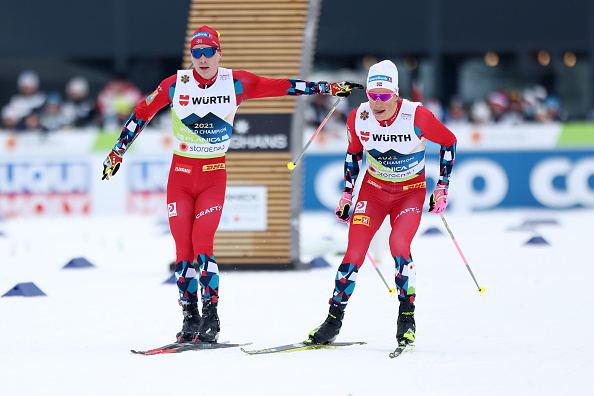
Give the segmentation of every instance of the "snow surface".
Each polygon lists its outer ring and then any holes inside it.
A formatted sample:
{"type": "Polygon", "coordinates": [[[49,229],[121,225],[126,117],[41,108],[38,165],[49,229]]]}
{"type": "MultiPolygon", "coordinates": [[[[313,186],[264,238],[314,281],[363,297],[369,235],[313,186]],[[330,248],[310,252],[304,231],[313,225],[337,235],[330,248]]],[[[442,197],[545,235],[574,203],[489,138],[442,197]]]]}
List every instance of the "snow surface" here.
{"type": "MultiPolygon", "coordinates": [[[[362,266],[338,341],[365,340],[367,345],[337,349],[254,356],[244,355],[238,348],[155,356],[131,355],[130,349],[147,349],[172,341],[182,322],[175,284],[162,284],[171,274],[167,271],[174,254],[173,241],[162,222],[147,218],[107,218],[29,219],[0,221],[0,295],[22,282],[33,282],[48,295],[44,297],[8,297],[0,299],[0,395],[186,395],[484,395],[591,395],[594,348],[592,229],[594,211],[503,211],[484,213],[449,213],[445,216],[480,285],[487,291],[480,295],[438,216],[425,213],[413,247],[418,282],[416,350],[393,360],[387,356],[395,348],[396,297],[391,296],[369,262],[362,266]],[[88,269],[61,269],[70,259],[85,256],[96,267],[88,269]],[[555,220],[559,224],[520,229],[525,220],[555,220]],[[541,235],[550,245],[524,245],[533,235],[541,235]],[[423,235],[432,226],[443,232],[438,235],[423,235]]],[[[325,318],[336,269],[346,245],[346,229],[326,214],[304,214],[301,219],[303,261],[323,255],[331,267],[301,271],[226,271],[221,274],[219,314],[221,319],[221,340],[254,343],[249,348],[257,349],[300,341],[325,318]]],[[[388,253],[375,243],[371,251],[386,279],[393,284],[393,266],[388,253]]]]}

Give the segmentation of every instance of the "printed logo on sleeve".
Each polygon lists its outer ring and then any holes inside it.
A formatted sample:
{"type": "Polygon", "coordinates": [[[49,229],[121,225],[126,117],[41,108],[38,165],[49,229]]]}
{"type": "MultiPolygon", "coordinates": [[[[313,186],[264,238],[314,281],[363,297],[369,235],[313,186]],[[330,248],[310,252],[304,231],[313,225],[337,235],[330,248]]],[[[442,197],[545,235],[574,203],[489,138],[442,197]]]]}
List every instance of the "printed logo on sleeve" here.
{"type": "Polygon", "coordinates": [[[180,164],[176,163],[175,166],[174,171],[177,172],[181,172],[189,174],[193,173],[192,172],[192,166],[183,164],[180,164]]]}
{"type": "Polygon", "coordinates": [[[154,99],[159,92],[159,88],[158,88],[153,91],[145,100],[146,105],[150,105],[150,104],[154,99]]]}
{"type": "Polygon", "coordinates": [[[352,224],[355,225],[359,224],[361,225],[370,226],[370,218],[369,216],[359,215],[354,215],[353,217],[352,224]]]}
{"type": "Polygon", "coordinates": [[[168,217],[173,217],[177,216],[176,203],[177,202],[172,202],[174,203],[168,203],[167,208],[168,206],[168,217]]]}
{"type": "Polygon", "coordinates": [[[360,213],[365,213],[367,204],[367,201],[358,201],[356,204],[355,210],[354,212],[355,214],[360,213]]]}

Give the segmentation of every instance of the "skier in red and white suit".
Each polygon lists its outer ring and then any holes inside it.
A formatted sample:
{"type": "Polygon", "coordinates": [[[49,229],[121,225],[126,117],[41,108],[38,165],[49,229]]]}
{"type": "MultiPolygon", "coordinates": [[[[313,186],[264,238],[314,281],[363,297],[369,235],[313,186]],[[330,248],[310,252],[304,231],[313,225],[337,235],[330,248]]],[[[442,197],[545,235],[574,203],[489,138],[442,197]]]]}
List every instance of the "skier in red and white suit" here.
{"type": "Polygon", "coordinates": [[[432,113],[420,104],[398,97],[398,70],[391,61],[381,61],[370,68],[367,81],[367,92],[369,100],[351,112],[347,120],[348,146],[344,171],[345,184],[343,194],[335,211],[340,221],[350,224],[347,251],[338,269],[328,317],[322,325],[310,332],[309,343],[329,343],[339,334],[345,309],[354,289],[358,271],[363,263],[370,243],[386,216],[390,216],[391,231],[389,239],[391,254],[395,261],[395,281],[400,305],[396,337],[399,345],[403,347],[415,341],[414,302],[416,294],[415,269],[410,250],[410,245],[419,225],[426,192],[425,169],[425,153],[426,139],[440,144],[440,176],[430,200],[430,213],[441,213],[446,209],[450,174],[453,166],[457,141],[453,133],[434,117],[432,113]],[[363,180],[352,216],[348,213],[352,203],[354,186],[360,170],[364,151],[368,162],[368,169],[363,180]]]}
{"type": "Polygon", "coordinates": [[[226,189],[226,173],[225,154],[229,147],[236,110],[243,101],[249,99],[290,95],[330,94],[336,96],[349,96],[351,89],[362,89],[361,85],[345,82],[339,83],[313,82],[291,79],[273,79],[261,77],[245,71],[235,71],[217,66],[222,56],[218,31],[202,25],[194,34],[190,45],[192,56],[193,70],[180,70],[174,75],[162,81],[158,88],[136,107],[126,124],[115,146],[104,162],[104,179],[108,179],[119,170],[123,155],[145,126],[160,109],[167,105],[171,106],[174,128],[173,155],[167,188],[167,198],[170,228],[176,244],[176,265],[175,270],[184,316],[182,331],[177,335],[178,342],[212,342],[217,340],[220,327],[217,313],[219,274],[213,251],[214,236],[220,220],[226,189]],[[198,284],[200,284],[202,303],[202,319],[198,310],[198,284]],[[197,268],[193,265],[196,258],[197,268]]]}

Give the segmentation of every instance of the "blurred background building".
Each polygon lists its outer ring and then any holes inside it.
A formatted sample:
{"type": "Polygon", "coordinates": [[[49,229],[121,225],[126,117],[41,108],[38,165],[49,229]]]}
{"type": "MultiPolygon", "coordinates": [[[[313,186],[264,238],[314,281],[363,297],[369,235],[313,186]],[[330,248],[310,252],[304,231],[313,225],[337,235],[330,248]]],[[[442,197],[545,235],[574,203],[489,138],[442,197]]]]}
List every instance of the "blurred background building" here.
{"type": "MultiPolygon", "coordinates": [[[[336,72],[342,70],[364,74],[367,66],[378,59],[392,59],[399,68],[403,96],[440,105],[446,118],[450,107],[462,106],[472,116],[473,105],[484,101],[488,106],[504,105],[510,107],[516,98],[524,101],[524,108],[540,104],[559,112],[552,117],[567,119],[586,119],[594,106],[594,3],[587,0],[568,0],[561,5],[551,0],[501,0],[493,4],[468,0],[432,0],[409,2],[379,0],[370,7],[357,0],[322,0],[314,61],[314,72],[336,72]],[[488,100],[489,94],[505,92],[505,101],[488,100]]],[[[3,2],[0,17],[0,54],[0,103],[3,107],[17,91],[16,81],[23,70],[31,70],[38,73],[41,91],[65,94],[64,88],[72,77],[81,76],[88,80],[90,97],[96,97],[111,78],[125,76],[144,93],[151,92],[159,81],[182,66],[190,0],[159,1],[153,0],[112,0],[97,2],[30,0],[26,2],[3,2]]],[[[481,104],[473,117],[480,119],[481,104]]]]}

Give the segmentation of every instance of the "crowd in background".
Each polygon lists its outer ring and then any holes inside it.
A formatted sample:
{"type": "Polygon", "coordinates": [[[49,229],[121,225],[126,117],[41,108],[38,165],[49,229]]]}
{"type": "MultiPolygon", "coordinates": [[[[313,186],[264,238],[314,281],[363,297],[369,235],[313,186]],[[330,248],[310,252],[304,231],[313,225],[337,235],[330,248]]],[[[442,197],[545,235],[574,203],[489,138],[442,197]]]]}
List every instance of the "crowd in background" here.
{"type": "MultiPolygon", "coordinates": [[[[412,101],[421,101],[438,119],[446,124],[504,124],[515,125],[530,122],[543,123],[567,120],[567,113],[562,109],[560,101],[556,95],[547,93],[545,88],[537,85],[522,91],[515,89],[509,91],[502,89],[490,93],[485,99],[467,103],[456,97],[450,100],[448,104],[444,105],[435,98],[429,98],[425,100],[420,96],[413,93],[412,101]]],[[[334,99],[321,96],[310,98],[311,102],[306,114],[306,122],[313,127],[317,127],[323,120],[333,105],[334,99]]],[[[336,122],[344,124],[351,109],[344,100],[338,107],[326,125],[331,125],[336,122]]]]}
{"type": "Polygon", "coordinates": [[[461,123],[487,124],[491,123],[508,124],[519,124],[527,122],[538,122],[542,123],[567,120],[567,114],[561,107],[560,99],[555,95],[547,93],[545,88],[538,85],[521,91],[517,89],[507,90],[501,89],[491,93],[483,100],[478,100],[466,106],[459,98],[453,98],[445,109],[433,100],[428,100],[427,107],[434,112],[436,117],[448,124],[461,123]]]}
{"type": "Polygon", "coordinates": [[[79,76],[72,77],[66,84],[63,92],[44,92],[40,87],[40,80],[38,74],[30,70],[21,72],[17,80],[17,91],[1,109],[1,129],[13,132],[50,132],[58,130],[93,127],[119,129],[129,117],[133,109],[146,96],[135,85],[123,76],[117,76],[110,80],[101,90],[95,98],[90,95],[89,83],[86,78],[79,76]]]}
{"type": "MultiPolygon", "coordinates": [[[[93,127],[114,130],[118,130],[125,122],[134,108],[146,95],[130,81],[123,76],[117,76],[110,80],[100,91],[96,97],[91,97],[87,79],[80,76],[72,77],[66,84],[63,92],[45,92],[41,90],[39,77],[34,71],[26,70],[21,73],[17,80],[17,91],[1,109],[1,129],[14,132],[34,131],[49,132],[58,130],[93,127]]],[[[484,100],[466,103],[455,97],[445,106],[434,98],[410,98],[423,101],[424,105],[441,121],[447,124],[464,123],[484,124],[497,123],[518,124],[526,122],[549,122],[566,120],[566,115],[557,96],[549,94],[543,86],[535,86],[521,91],[516,89],[491,92],[484,100]]],[[[333,99],[325,96],[315,96],[309,99],[305,118],[308,125],[317,127],[323,120],[333,104],[333,99]]],[[[343,125],[350,110],[348,102],[344,100],[337,109],[327,127],[343,125]]]]}

